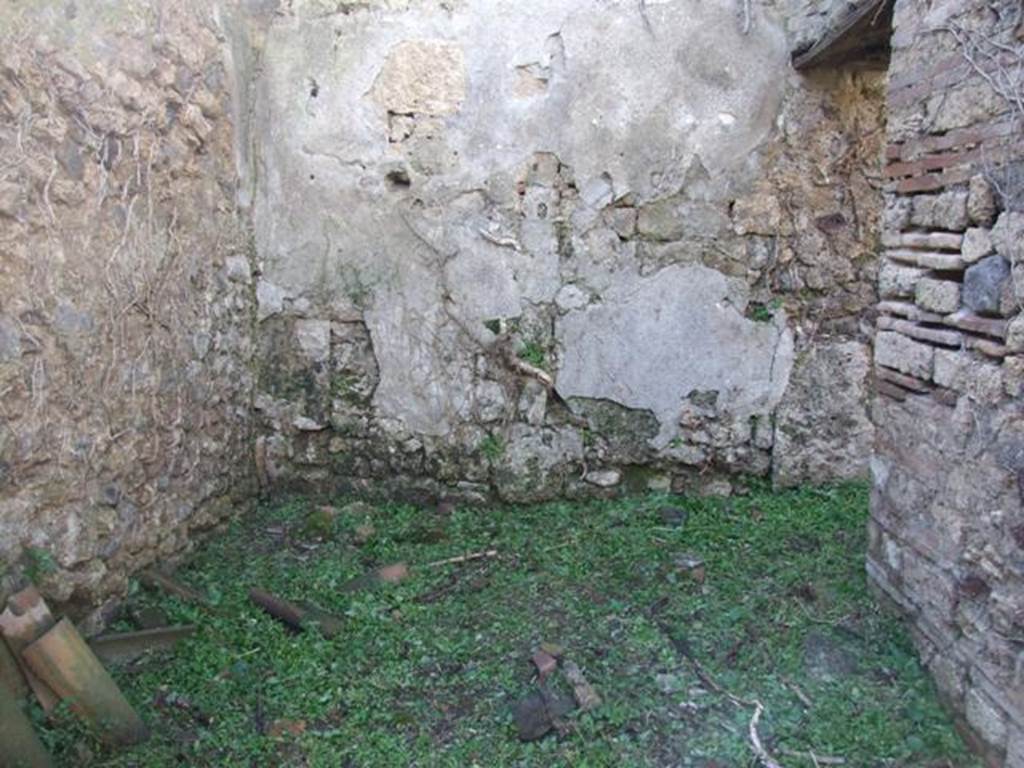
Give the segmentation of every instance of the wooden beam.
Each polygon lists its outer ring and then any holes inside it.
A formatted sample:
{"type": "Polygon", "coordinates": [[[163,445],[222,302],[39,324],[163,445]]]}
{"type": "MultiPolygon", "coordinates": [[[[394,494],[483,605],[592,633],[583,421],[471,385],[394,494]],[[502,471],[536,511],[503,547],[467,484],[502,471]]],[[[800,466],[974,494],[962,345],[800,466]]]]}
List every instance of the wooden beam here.
{"type": "Polygon", "coordinates": [[[893,0],[864,0],[848,13],[833,23],[820,40],[805,51],[795,52],[792,59],[794,68],[800,71],[822,66],[884,67],[887,63],[890,46],[893,0]]]}

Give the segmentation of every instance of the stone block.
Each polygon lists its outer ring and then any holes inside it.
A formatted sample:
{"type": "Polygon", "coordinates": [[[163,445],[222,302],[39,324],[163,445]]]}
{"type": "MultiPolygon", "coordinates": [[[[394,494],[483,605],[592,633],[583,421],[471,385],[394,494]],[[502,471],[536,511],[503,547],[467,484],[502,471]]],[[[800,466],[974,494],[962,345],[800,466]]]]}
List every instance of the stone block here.
{"type": "Polygon", "coordinates": [[[971,688],[965,695],[965,714],[967,721],[974,731],[990,749],[1001,752],[1005,749],[1008,736],[1008,716],[982,692],[975,688],[971,688]]]}
{"type": "Polygon", "coordinates": [[[911,217],[911,223],[916,226],[924,228],[936,228],[953,231],[962,231],[968,227],[968,214],[967,210],[968,192],[950,190],[937,195],[918,195],[913,198],[911,217]]]}
{"type": "Polygon", "coordinates": [[[990,226],[994,220],[998,209],[995,193],[991,184],[985,176],[978,174],[970,178],[967,205],[968,217],[973,224],[981,226],[990,226]]]}
{"type": "Polygon", "coordinates": [[[1008,396],[1016,398],[1024,394],[1024,357],[1018,356],[1011,356],[1004,359],[1002,367],[1003,371],[1003,381],[1004,391],[1008,396]]]}
{"type": "Polygon", "coordinates": [[[965,271],[962,299],[964,306],[979,314],[986,315],[999,314],[1003,293],[1010,279],[1010,263],[1001,255],[986,257],[965,271]]]}
{"type": "Polygon", "coordinates": [[[926,310],[944,314],[953,312],[959,307],[960,297],[960,285],[953,281],[930,278],[919,279],[915,287],[915,301],[917,305],[926,310]]]}
{"type": "Polygon", "coordinates": [[[330,347],[331,329],[330,322],[326,320],[318,320],[300,319],[295,322],[295,335],[297,344],[303,355],[313,362],[322,363],[330,358],[330,347]]]}
{"type": "Polygon", "coordinates": [[[984,257],[992,254],[994,249],[990,230],[978,227],[968,228],[965,233],[961,248],[962,259],[967,263],[972,264],[984,257]]]}
{"type": "Polygon", "coordinates": [[[929,345],[912,340],[898,333],[887,331],[877,333],[875,344],[875,363],[882,365],[928,381],[932,377],[935,348],[929,345]]]}
{"type": "Polygon", "coordinates": [[[884,298],[897,298],[914,297],[916,283],[927,273],[923,269],[895,264],[889,261],[884,261],[879,272],[879,293],[884,298]]]}
{"type": "Polygon", "coordinates": [[[448,115],[458,111],[466,97],[466,71],[463,51],[460,47],[446,41],[418,40],[399,42],[390,52],[373,85],[372,92],[374,100],[391,112],[403,114],[448,115]]]}
{"type": "Polygon", "coordinates": [[[991,232],[991,237],[994,248],[998,254],[1012,263],[1017,263],[1024,260],[1024,213],[1016,212],[1004,212],[999,217],[991,232]]]}

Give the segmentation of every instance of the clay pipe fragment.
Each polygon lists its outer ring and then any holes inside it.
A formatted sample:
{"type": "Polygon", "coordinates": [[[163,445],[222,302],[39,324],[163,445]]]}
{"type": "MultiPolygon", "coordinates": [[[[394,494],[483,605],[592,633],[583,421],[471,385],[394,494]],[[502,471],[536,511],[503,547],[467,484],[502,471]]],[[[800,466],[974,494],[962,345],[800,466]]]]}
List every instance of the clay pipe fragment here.
{"type": "Polygon", "coordinates": [[[46,713],[51,712],[58,702],[58,698],[52,690],[32,672],[21,656],[23,649],[32,643],[54,626],[54,619],[47,605],[38,591],[34,586],[29,586],[8,598],[6,609],[0,615],[0,632],[3,636],[31,689],[46,713]]]}
{"type": "Polygon", "coordinates": [[[0,685],[0,768],[52,768],[54,763],[33,730],[30,722],[19,706],[15,697],[6,687],[0,685]]]}
{"type": "Polygon", "coordinates": [[[5,689],[17,701],[22,701],[26,699],[30,690],[25,676],[7,642],[0,635],[0,688],[5,689]]]}
{"type": "Polygon", "coordinates": [[[23,650],[22,655],[36,675],[47,683],[71,708],[78,715],[93,728],[104,742],[114,745],[128,745],[143,742],[148,736],[148,729],[71,622],[65,617],[38,640],[23,650]]]}
{"type": "Polygon", "coordinates": [[[149,651],[166,650],[173,648],[179,640],[194,635],[196,631],[196,625],[179,625],[177,626],[161,627],[132,632],[108,634],[91,639],[89,645],[100,660],[109,663],[120,663],[132,661],[149,651]]]}
{"type": "Polygon", "coordinates": [[[311,606],[298,604],[285,600],[265,591],[258,589],[252,589],[249,593],[250,599],[270,615],[296,630],[301,631],[313,625],[317,626],[325,638],[333,638],[342,632],[342,621],[338,618],[311,606]]]}

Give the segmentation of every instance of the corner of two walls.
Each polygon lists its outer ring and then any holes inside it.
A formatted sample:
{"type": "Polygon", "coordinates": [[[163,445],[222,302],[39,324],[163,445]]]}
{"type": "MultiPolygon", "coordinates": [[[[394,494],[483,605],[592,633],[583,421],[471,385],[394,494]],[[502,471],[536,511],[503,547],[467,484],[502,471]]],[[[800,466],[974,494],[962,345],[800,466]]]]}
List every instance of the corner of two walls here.
{"type": "Polygon", "coordinates": [[[923,658],[967,734],[993,767],[1020,768],[1024,765],[1024,419],[1020,406],[1024,377],[1024,316],[1020,312],[1024,287],[1024,155],[1020,82],[1000,79],[1024,58],[1024,24],[1019,3],[937,3],[897,0],[888,99],[887,184],[875,357],[877,446],[874,459],[868,573],[873,584],[907,616],[923,658]]]}
{"type": "Polygon", "coordinates": [[[37,581],[47,597],[90,627],[101,626],[132,572],[187,550],[193,536],[246,507],[255,494],[251,412],[254,296],[250,239],[237,209],[229,67],[224,56],[222,31],[204,2],[108,1],[5,4],[0,14],[0,560],[0,596],[18,587],[25,575],[37,581]]]}

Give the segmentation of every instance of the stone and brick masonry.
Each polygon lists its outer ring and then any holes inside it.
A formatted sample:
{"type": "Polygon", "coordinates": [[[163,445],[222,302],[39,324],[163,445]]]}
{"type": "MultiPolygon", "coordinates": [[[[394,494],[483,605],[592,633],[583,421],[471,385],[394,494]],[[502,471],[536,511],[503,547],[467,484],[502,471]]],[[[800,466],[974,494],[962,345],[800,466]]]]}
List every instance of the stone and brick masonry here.
{"type": "Polygon", "coordinates": [[[877,430],[868,570],[872,583],[908,615],[916,642],[943,695],[990,766],[1024,767],[1024,464],[1024,317],[1020,313],[1024,287],[1024,231],[1020,79],[1022,53],[1020,4],[900,1],[896,2],[888,94],[887,182],[874,361],[877,394],[873,417],[877,430]]]}

